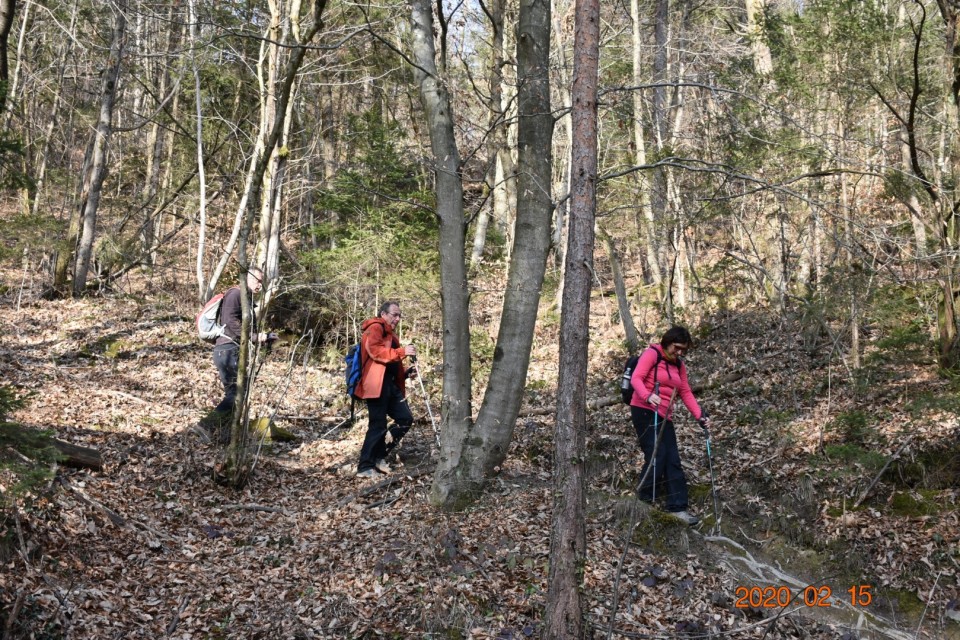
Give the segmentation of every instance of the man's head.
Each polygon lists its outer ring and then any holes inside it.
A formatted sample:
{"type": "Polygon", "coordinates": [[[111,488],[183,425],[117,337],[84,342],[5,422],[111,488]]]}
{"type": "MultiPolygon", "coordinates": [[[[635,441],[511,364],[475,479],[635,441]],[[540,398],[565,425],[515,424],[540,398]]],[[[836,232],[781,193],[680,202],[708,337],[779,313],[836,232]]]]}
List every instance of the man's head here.
{"type": "Polygon", "coordinates": [[[379,310],[379,317],[383,319],[391,328],[395,328],[402,318],[398,302],[392,301],[386,301],[381,306],[379,310]]]}
{"type": "Polygon", "coordinates": [[[256,294],[260,292],[262,288],[262,280],[263,276],[262,272],[259,268],[253,267],[248,269],[247,274],[247,286],[251,293],[256,294]]]}

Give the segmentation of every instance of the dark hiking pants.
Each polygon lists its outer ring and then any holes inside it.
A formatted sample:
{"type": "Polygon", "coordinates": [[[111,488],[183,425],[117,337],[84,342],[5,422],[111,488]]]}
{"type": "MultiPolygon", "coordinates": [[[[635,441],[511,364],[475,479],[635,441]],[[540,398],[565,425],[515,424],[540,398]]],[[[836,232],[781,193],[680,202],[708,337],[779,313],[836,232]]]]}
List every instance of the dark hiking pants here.
{"type": "Polygon", "coordinates": [[[233,410],[237,393],[237,383],[239,352],[239,345],[232,343],[227,343],[214,347],[213,359],[226,394],[214,410],[218,412],[228,413],[233,410]]]}
{"type": "Polygon", "coordinates": [[[385,375],[380,398],[366,400],[369,417],[368,429],[361,449],[358,467],[359,472],[374,468],[377,461],[383,459],[399,442],[413,424],[413,417],[405,398],[390,375],[385,375]],[[388,417],[393,419],[395,423],[389,430],[394,440],[388,445],[384,442],[387,431],[388,417]]]}
{"type": "Polygon", "coordinates": [[[638,497],[643,501],[652,502],[654,497],[654,483],[656,483],[656,497],[664,501],[666,510],[670,512],[686,511],[688,507],[688,494],[686,478],[682,468],[678,448],[676,434],[672,421],[665,421],[653,411],[632,406],[631,415],[645,462],[640,474],[641,479],[647,475],[646,480],[638,489],[638,497]],[[660,433],[660,442],[654,455],[655,429],[660,433]],[[648,476],[647,469],[656,457],[656,479],[652,469],[648,476]]]}

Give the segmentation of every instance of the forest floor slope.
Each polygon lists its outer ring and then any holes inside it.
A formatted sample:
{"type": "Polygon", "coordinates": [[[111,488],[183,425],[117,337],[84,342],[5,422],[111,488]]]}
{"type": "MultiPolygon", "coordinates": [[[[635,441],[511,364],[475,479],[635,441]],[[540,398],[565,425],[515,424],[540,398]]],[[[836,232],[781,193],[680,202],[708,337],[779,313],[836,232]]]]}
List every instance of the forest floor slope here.
{"type": "MultiPolygon", "coordinates": [[[[539,329],[525,407],[508,460],[479,503],[464,513],[444,514],[428,505],[433,433],[418,390],[410,395],[418,423],[400,450],[403,462],[387,480],[360,482],[352,474],[366,419],[346,426],[339,354],[315,352],[305,362],[304,344],[284,343],[269,354],[260,374],[254,404],[269,408],[299,441],[264,445],[249,485],[242,491],[225,490],[209,479],[219,453],[189,429],[218,400],[220,389],[208,348],[192,337],[193,304],[161,290],[141,294],[19,304],[9,293],[0,306],[0,376],[9,384],[36,394],[14,419],[102,452],[107,466],[101,473],[58,468],[58,479],[31,507],[4,521],[7,554],[0,575],[0,625],[10,637],[131,638],[520,638],[536,636],[545,601],[551,510],[552,417],[531,411],[552,403],[555,342],[551,329],[539,329]]],[[[955,632],[957,533],[957,387],[915,359],[872,361],[855,375],[800,330],[761,315],[732,314],[711,319],[688,363],[701,400],[714,416],[714,467],[721,522],[714,522],[710,477],[701,432],[687,415],[677,421],[695,508],[706,521],[691,531],[644,510],[638,517],[631,495],[641,460],[624,406],[607,405],[589,414],[588,556],[584,576],[588,615],[597,637],[633,638],[668,637],[808,638],[909,637],[944,637],[955,632]],[[787,608],[735,606],[751,588],[792,589],[787,608]],[[833,592],[834,607],[812,606],[789,578],[833,592]],[[869,605],[842,607],[850,588],[869,605]]],[[[588,393],[599,400],[613,396],[622,358],[614,329],[600,322],[594,343],[588,393]]],[[[426,387],[437,395],[440,377],[427,374],[426,387]]]]}

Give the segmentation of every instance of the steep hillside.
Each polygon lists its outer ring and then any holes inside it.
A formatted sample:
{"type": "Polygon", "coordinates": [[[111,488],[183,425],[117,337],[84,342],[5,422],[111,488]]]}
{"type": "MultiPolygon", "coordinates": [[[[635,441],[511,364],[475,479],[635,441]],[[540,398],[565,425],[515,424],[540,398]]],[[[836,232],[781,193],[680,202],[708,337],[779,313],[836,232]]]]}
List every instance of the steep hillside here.
{"type": "MultiPolygon", "coordinates": [[[[8,637],[523,638],[537,636],[545,599],[551,506],[552,405],[556,319],[544,314],[526,402],[509,459],[477,505],[464,513],[444,514],[427,504],[434,436],[418,386],[410,397],[419,422],[401,449],[402,466],[378,483],[352,477],[366,416],[350,427],[340,385],[339,354],[290,339],[265,356],[254,403],[297,437],[296,443],[264,442],[251,483],[241,492],[221,488],[209,479],[219,451],[190,430],[221,391],[208,349],[191,336],[193,308],[188,295],[167,286],[80,300],[20,301],[9,291],[0,307],[0,372],[7,383],[36,393],[15,418],[26,426],[52,429],[60,439],[101,450],[106,464],[102,473],[59,468],[54,482],[5,517],[0,619],[8,637]]],[[[852,373],[821,339],[763,315],[732,314],[705,321],[688,363],[701,400],[713,413],[713,468],[718,511],[716,515],[702,433],[685,414],[678,421],[682,454],[703,525],[688,530],[634,505],[632,490],[641,462],[625,407],[611,402],[623,355],[603,301],[598,299],[590,392],[598,407],[590,416],[588,556],[583,578],[595,637],[875,638],[942,637],[955,632],[957,522],[955,481],[958,462],[956,385],[899,348],[873,344],[861,372],[852,373]]],[[[425,376],[435,412],[439,404],[439,376],[425,376]]]]}

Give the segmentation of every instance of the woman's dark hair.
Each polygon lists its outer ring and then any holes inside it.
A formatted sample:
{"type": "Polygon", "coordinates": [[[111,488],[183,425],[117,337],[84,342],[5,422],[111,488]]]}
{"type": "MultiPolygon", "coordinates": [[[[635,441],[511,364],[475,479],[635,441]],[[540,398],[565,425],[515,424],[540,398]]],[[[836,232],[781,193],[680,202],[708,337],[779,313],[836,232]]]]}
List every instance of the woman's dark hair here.
{"type": "Polygon", "coordinates": [[[672,327],[663,334],[660,343],[664,349],[668,347],[672,344],[685,344],[692,347],[692,338],[690,332],[684,327],[677,325],[672,327]]]}

